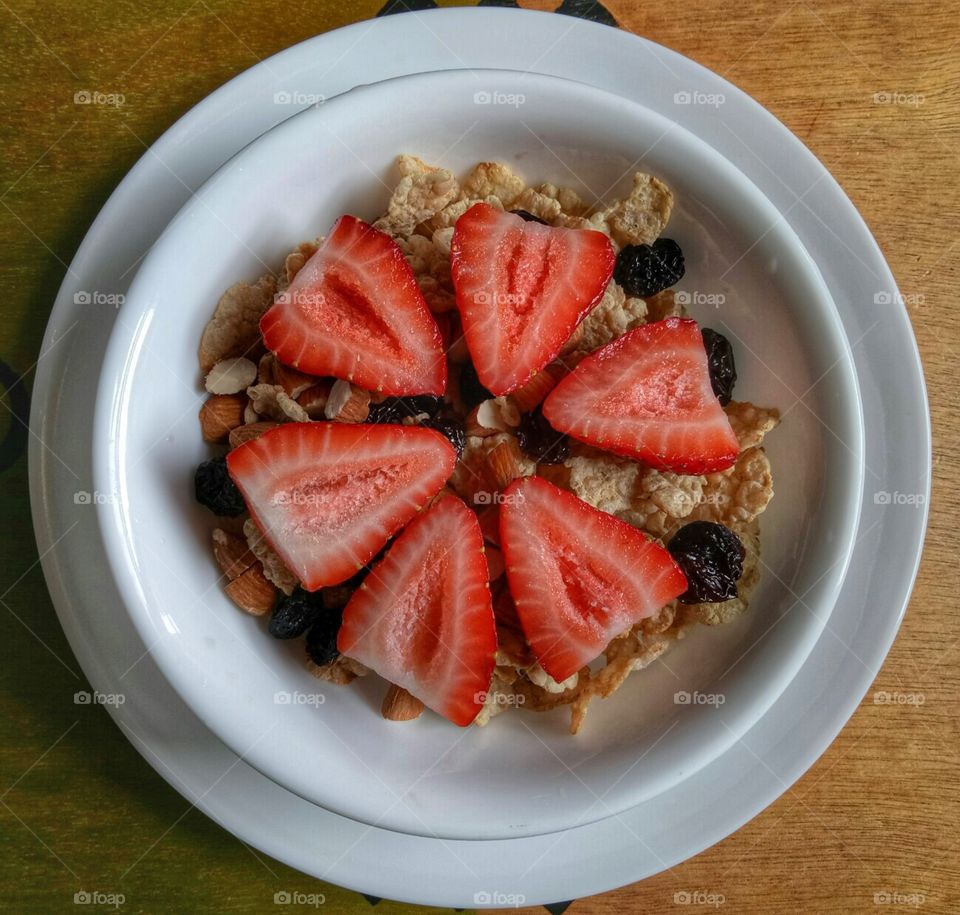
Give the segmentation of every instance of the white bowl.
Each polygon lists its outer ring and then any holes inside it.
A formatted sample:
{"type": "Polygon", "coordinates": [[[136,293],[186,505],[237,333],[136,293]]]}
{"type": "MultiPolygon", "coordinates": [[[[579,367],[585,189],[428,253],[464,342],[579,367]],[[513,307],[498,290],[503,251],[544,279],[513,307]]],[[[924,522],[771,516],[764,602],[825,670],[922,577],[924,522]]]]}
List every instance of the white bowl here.
{"type": "Polygon", "coordinates": [[[832,609],[851,551],[863,483],[862,420],[851,355],[830,298],[815,266],[776,208],[738,171],[698,138],[639,105],[578,83],[509,71],[447,71],[403,77],[352,91],[278,126],[227,163],[181,211],[144,261],[119,316],[106,356],[95,417],[95,481],[107,554],[130,614],[158,664],[185,701],[236,753],[277,782],[321,806],[368,823],[415,834],[478,839],[545,833],[600,819],[662,792],[715,759],[763,715],[800,668],[832,609]],[[254,279],[303,239],[325,232],[343,211],[372,219],[384,209],[396,154],[410,152],[462,172],[481,159],[504,160],[533,182],[548,180],[609,198],[625,192],[635,167],[660,175],[679,201],[668,231],[684,248],[688,273],[678,288],[695,294],[692,315],[732,336],[738,356],[737,397],[787,410],[784,423],[766,442],[778,492],[762,523],[764,575],[748,614],[731,626],[698,629],[655,666],[633,677],[613,698],[595,704],[580,736],[568,735],[566,713],[506,713],[484,729],[459,729],[431,714],[405,726],[383,721],[377,713],[385,684],[373,676],[342,689],[314,680],[302,665],[302,645],[271,640],[262,623],[239,612],[223,594],[208,544],[212,517],[192,500],[192,471],[211,451],[201,440],[195,414],[204,396],[195,357],[199,335],[221,291],[240,278],[254,279]],[[676,692],[723,694],[722,706],[675,703],[676,692]],[[723,306],[695,304],[720,292],[723,306]]]}

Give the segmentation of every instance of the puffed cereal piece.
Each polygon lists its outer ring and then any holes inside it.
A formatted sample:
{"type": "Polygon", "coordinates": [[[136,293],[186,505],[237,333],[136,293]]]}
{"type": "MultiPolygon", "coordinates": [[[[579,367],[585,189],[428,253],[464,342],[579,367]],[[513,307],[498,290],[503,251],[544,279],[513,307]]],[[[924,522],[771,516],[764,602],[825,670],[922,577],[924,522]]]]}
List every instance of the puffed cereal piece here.
{"type": "Polygon", "coordinates": [[[430,166],[413,156],[401,155],[398,160],[401,179],[393,192],[385,215],[374,223],[375,227],[391,235],[406,237],[413,233],[418,224],[436,215],[458,196],[460,189],[455,176],[447,169],[430,166]]]}
{"type": "Polygon", "coordinates": [[[615,515],[633,508],[633,494],[642,468],[638,463],[600,452],[573,454],[564,461],[564,466],[570,470],[569,489],[581,499],[596,508],[615,515]]]}
{"type": "Polygon", "coordinates": [[[621,519],[661,539],[673,531],[695,511],[702,499],[706,480],[704,476],[684,475],[648,468],[641,473],[635,486],[633,500],[628,511],[617,513],[621,519]]]}
{"type": "Polygon", "coordinates": [[[601,300],[587,316],[582,323],[582,335],[575,348],[576,352],[588,354],[646,322],[647,308],[645,300],[635,297],[626,297],[622,288],[615,282],[611,280],[607,287],[601,300]]]}
{"type": "Polygon", "coordinates": [[[505,209],[512,208],[515,200],[522,193],[526,186],[525,182],[508,167],[502,163],[492,162],[482,162],[477,165],[462,183],[460,197],[475,200],[491,197],[497,198],[505,209]]]}
{"type": "Polygon", "coordinates": [[[763,512],[774,495],[770,463],[762,448],[754,447],[742,451],[733,467],[725,471],[705,476],[702,499],[689,519],[711,521],[723,524],[739,532],[763,512]]]}
{"type": "Polygon", "coordinates": [[[205,375],[222,359],[249,355],[261,345],[259,320],[272,304],[276,288],[276,279],[271,275],[263,275],[254,284],[238,282],[227,289],[218,301],[213,314],[202,333],[198,355],[200,366],[205,375]]]}
{"type": "Polygon", "coordinates": [[[551,225],[555,223],[562,214],[561,204],[556,199],[546,196],[532,188],[526,188],[521,194],[514,199],[511,205],[511,209],[521,209],[551,225]]]}
{"type": "Polygon", "coordinates": [[[765,435],[779,424],[780,418],[779,411],[775,408],[765,408],[756,406],[749,402],[730,401],[724,409],[742,450],[760,445],[765,435]]]}

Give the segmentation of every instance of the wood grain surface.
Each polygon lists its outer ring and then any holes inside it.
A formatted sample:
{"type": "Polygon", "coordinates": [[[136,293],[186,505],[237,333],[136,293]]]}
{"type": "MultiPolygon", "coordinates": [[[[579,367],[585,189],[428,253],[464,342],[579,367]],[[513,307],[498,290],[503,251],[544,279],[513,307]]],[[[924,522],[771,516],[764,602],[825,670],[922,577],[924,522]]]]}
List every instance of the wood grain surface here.
{"type": "MultiPolygon", "coordinates": [[[[799,912],[960,911],[960,681],[958,408],[960,165],[960,12],[955,4],[691,0],[681,5],[610,0],[606,6],[623,27],[679,51],[730,79],[766,106],[807,144],[843,186],[875,234],[905,295],[926,369],[935,433],[934,498],[923,564],[903,628],[872,690],[828,752],[780,800],[729,838],[695,858],[644,882],[569,905],[575,915],[700,911],[711,907],[675,894],[708,893],[721,911],[770,914],[799,912]],[[875,704],[875,691],[914,697],[909,703],[875,704]]],[[[0,165],[1,359],[10,372],[2,420],[11,448],[27,436],[18,423],[50,306],[75,249],[112,189],[161,132],[212,90],[253,63],[311,35],[374,15],[382,4],[260,0],[94,1],[80,6],[60,0],[0,0],[0,46],[3,155],[0,165]],[[77,105],[73,96],[82,90],[124,95],[119,105],[77,105]]],[[[14,454],[0,477],[5,534],[0,562],[0,911],[73,911],[73,894],[82,890],[124,894],[124,912],[272,912],[275,891],[324,892],[326,911],[369,912],[370,903],[353,893],[318,883],[254,852],[196,812],[148,767],[102,709],[74,706],[71,694],[87,687],[50,606],[38,566],[26,500],[26,458],[14,454]]],[[[382,901],[377,913],[413,912],[415,908],[382,901]]],[[[523,3],[552,10],[557,3],[523,3]]]]}

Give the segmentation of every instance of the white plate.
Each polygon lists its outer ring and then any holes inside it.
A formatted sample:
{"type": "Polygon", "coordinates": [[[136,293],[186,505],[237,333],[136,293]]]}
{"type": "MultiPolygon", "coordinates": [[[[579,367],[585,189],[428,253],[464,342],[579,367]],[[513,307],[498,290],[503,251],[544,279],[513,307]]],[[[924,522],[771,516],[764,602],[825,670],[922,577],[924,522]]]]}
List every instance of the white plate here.
{"type": "Polygon", "coordinates": [[[873,500],[877,492],[916,494],[922,504],[929,488],[929,431],[922,377],[912,335],[891,274],[858,214],[826,171],[784,127],[730,84],[674,53],[625,33],[563,17],[511,10],[471,9],[392,17],[326,34],[269,59],[212,95],[168,132],[134,169],[104,209],[74,260],[48,326],[35,388],[30,472],[34,517],[47,580],[69,639],[94,687],[104,692],[124,691],[129,699],[114,715],[141,752],[163,776],[213,818],[254,846],[306,872],[372,894],[428,904],[471,905],[477,893],[515,893],[529,903],[575,898],[643,878],[696,853],[730,833],[782,793],[828,745],[867,689],[895,635],[915,573],[926,517],[925,508],[873,500]],[[851,342],[864,397],[868,482],[854,557],[836,611],[803,669],[768,714],[732,750],[674,790],[621,815],[556,835],[480,843],[431,840],[364,826],[304,802],[261,776],[216,740],[178,699],[145,651],[108,579],[93,510],[74,503],[74,493],[90,488],[91,399],[107,332],[116,319],[112,309],[74,303],[77,291],[124,292],[136,262],[185,199],[184,185],[196,187],[231,154],[289,113],[273,102],[274,92],[295,90],[332,96],[358,83],[449,66],[528,67],[589,82],[637,99],[688,126],[741,168],[785,214],[821,269],[851,342]],[[692,90],[726,96],[717,110],[674,105],[673,94],[692,90]]]}
{"type": "Polygon", "coordinates": [[[754,724],[793,678],[831,614],[853,542],[862,491],[862,421],[849,350],[829,294],[807,253],[775,209],[745,177],[692,134],[637,104],[580,83],[510,71],[462,70],[421,74],[365,86],[284,122],[226,164],[179,213],[139,268],[104,360],[94,427],[95,489],[110,496],[99,504],[108,558],[128,608],[153,657],[192,710],[236,752],[279,784],[330,810],[397,831],[464,839],[506,838],[554,831],[624,810],[670,788],[717,757],[754,724]],[[723,307],[692,305],[692,312],[737,340],[738,398],[789,409],[791,390],[805,390],[827,375],[811,412],[794,412],[767,444],[778,482],[775,512],[764,518],[761,555],[767,570],[751,603],[757,608],[737,627],[699,631],[592,713],[576,740],[567,731],[568,712],[500,716],[487,728],[462,732],[433,714],[401,729],[377,714],[385,685],[373,677],[342,690],[318,685],[304,668],[302,643],[278,643],[227,599],[208,545],[211,518],[192,498],[191,473],[211,453],[200,437],[196,414],[204,396],[196,360],[197,340],[221,291],[240,278],[253,279],[302,240],[325,232],[343,211],[373,219],[386,209],[388,180],[398,151],[409,151],[463,173],[479,160],[506,159],[532,183],[570,181],[584,198],[626,194],[637,166],[664,178],[678,198],[679,210],[667,229],[685,251],[688,270],[678,290],[725,298],[723,307]],[[678,705],[675,693],[724,697],[721,717],[711,705],[678,705]],[[739,665],[734,662],[776,622],[771,635],[739,665]],[[473,104],[473,98],[521,98],[522,104],[473,104]],[[797,611],[793,593],[804,593],[811,612],[797,611]],[[291,696],[318,701],[277,702],[291,696]]]}

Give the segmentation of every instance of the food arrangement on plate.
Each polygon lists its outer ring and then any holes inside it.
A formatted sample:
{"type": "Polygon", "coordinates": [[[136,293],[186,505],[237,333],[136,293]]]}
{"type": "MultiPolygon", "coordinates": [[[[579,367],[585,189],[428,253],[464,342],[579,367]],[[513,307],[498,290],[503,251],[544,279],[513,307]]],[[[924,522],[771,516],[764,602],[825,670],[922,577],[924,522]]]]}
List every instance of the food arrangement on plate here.
{"type": "Polygon", "coordinates": [[[684,277],[683,253],[677,242],[663,236],[674,203],[661,180],[638,172],[625,199],[588,205],[571,189],[527,183],[502,163],[480,162],[461,182],[449,171],[404,154],[386,213],[372,224],[344,214],[326,237],[299,245],[277,273],[226,290],[199,342],[208,397],[199,413],[204,440],[230,448],[196,469],[196,497],[219,517],[211,539],[228,595],[246,612],[269,618],[269,634],[282,639],[304,638],[308,667],[320,678],[343,685],[374,670],[390,683],[381,713],[390,720],[416,719],[426,706],[458,725],[483,724],[505,708],[542,711],[569,704],[573,734],[581,728],[591,699],[612,695],[632,671],[648,666],[693,624],[724,624],[742,615],[759,576],[759,518],[774,493],[762,440],[778,421],[778,412],[731,399],[736,376],[732,345],[723,335],[686,317],[671,288],[684,277]]]}

